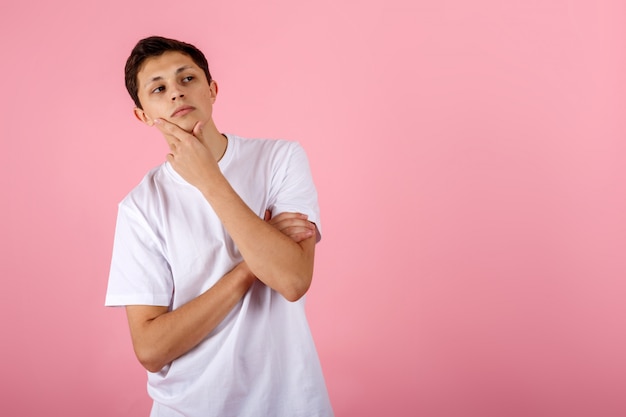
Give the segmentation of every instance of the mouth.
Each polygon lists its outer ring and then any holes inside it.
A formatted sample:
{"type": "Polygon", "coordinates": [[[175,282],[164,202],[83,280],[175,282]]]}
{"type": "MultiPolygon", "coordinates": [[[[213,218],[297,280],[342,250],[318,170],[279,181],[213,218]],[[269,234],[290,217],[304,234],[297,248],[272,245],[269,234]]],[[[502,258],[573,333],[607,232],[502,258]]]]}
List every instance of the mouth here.
{"type": "Polygon", "coordinates": [[[174,118],[175,117],[181,117],[191,112],[191,111],[195,110],[195,108],[191,106],[184,105],[179,107],[172,113],[170,117],[174,118]]]}

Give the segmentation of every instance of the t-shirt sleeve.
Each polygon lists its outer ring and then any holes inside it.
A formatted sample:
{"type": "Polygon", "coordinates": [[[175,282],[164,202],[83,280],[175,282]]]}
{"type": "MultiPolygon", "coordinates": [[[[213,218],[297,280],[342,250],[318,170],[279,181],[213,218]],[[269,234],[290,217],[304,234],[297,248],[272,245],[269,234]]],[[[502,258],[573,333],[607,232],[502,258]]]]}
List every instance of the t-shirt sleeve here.
{"type": "Polygon", "coordinates": [[[121,203],[119,207],[115,233],[112,258],[105,304],[107,306],[146,305],[169,306],[172,298],[173,286],[172,274],[168,263],[165,257],[163,247],[158,238],[138,211],[131,206],[121,203]]]}
{"type": "Polygon", "coordinates": [[[289,142],[289,148],[287,157],[276,182],[270,201],[270,207],[273,217],[284,212],[298,212],[308,215],[308,220],[316,224],[318,230],[317,241],[321,240],[321,233],[322,229],[321,225],[317,191],[312,177],[309,162],[306,153],[300,144],[296,142],[289,142]]]}

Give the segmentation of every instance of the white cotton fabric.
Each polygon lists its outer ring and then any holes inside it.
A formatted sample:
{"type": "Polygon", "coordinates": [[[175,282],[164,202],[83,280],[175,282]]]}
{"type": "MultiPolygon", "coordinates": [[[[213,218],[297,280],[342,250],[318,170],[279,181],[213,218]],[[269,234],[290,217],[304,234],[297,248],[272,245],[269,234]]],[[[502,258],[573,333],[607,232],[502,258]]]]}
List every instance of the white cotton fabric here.
{"type": "MultiPolygon", "coordinates": [[[[305,315],[304,298],[291,303],[258,280],[217,328],[195,348],[156,373],[148,373],[148,392],[154,401],[151,417],[267,416],[278,417],[325,417],[333,415],[318,358],[305,315]]],[[[242,260],[240,253],[209,204],[199,191],[176,173],[168,162],[150,171],[139,185],[120,203],[106,301],[106,306],[157,305],[175,309],[203,293],[242,260]]],[[[254,140],[228,135],[228,147],[219,165],[226,178],[249,207],[262,218],[268,208],[274,217],[283,211],[306,213],[321,233],[317,196],[305,152],[298,143],[275,140],[254,140]]]]}

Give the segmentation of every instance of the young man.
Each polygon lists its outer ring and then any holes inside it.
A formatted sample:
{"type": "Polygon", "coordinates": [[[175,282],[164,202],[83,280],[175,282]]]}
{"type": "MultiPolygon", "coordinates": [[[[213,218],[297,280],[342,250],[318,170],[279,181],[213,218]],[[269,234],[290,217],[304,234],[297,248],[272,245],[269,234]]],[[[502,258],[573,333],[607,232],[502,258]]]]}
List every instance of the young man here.
{"type": "Polygon", "coordinates": [[[152,417],[262,416],[275,417],[333,416],[320,366],[305,316],[304,298],[312,279],[315,243],[320,239],[319,207],[306,156],[298,143],[274,140],[251,140],[219,132],[211,115],[219,88],[211,77],[205,56],[193,45],[160,37],[149,37],[137,43],[126,63],[126,86],[135,103],[135,117],[160,131],[170,147],[167,162],[151,170],[120,204],[106,302],[107,306],[125,306],[135,354],[148,373],[148,391],[153,399],[152,417]]]}

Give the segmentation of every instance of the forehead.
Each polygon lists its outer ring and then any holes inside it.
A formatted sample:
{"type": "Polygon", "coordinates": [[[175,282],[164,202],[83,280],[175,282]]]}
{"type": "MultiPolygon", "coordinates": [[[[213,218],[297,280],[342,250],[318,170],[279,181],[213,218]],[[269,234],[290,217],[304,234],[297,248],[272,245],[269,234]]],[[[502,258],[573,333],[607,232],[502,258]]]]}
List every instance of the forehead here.
{"type": "Polygon", "coordinates": [[[147,58],[142,64],[137,74],[137,79],[140,85],[144,85],[153,79],[159,77],[163,78],[174,75],[181,68],[186,67],[199,68],[195,63],[191,57],[183,53],[176,51],[169,51],[157,56],[147,58]]]}

